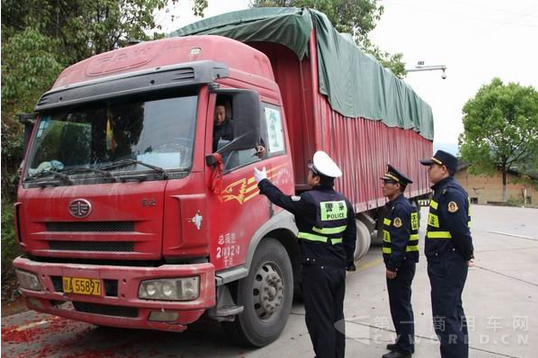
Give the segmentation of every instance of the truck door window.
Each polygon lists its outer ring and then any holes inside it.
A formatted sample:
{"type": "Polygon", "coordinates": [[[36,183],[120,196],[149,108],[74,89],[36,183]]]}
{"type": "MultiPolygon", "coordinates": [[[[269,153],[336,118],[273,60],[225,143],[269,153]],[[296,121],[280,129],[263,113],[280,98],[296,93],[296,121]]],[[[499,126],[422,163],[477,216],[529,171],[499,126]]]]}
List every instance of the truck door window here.
{"type": "MultiPolygon", "coordinates": [[[[213,132],[213,143],[212,150],[215,152],[234,139],[234,129],[233,110],[231,97],[222,95],[217,98],[215,109],[213,132]]],[[[225,167],[225,171],[227,172],[261,160],[256,154],[256,148],[250,148],[252,149],[240,150],[236,150],[223,153],[223,160],[225,167]]],[[[263,145],[263,139],[260,137],[260,144],[263,145]]]]}

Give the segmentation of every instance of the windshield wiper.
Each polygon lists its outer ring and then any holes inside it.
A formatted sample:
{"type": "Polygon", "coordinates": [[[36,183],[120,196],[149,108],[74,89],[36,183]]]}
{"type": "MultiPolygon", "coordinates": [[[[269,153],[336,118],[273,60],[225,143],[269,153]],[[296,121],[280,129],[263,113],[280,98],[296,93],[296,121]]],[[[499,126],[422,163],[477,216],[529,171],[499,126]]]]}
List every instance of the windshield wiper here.
{"type": "Polygon", "coordinates": [[[168,172],[164,169],[160,167],[149,164],[146,163],[138,160],[132,159],[124,159],[113,162],[111,164],[100,168],[103,170],[110,170],[122,167],[133,165],[135,164],[147,167],[162,174],[162,179],[168,179],[168,172]]]}
{"type": "Polygon", "coordinates": [[[65,174],[54,171],[47,170],[45,169],[40,172],[30,176],[25,179],[25,181],[31,180],[44,177],[51,175],[56,178],[58,178],[65,183],[72,185],[74,182],[65,174]]]}
{"type": "Polygon", "coordinates": [[[87,172],[91,172],[100,174],[109,178],[114,181],[118,180],[116,178],[111,172],[100,169],[83,167],[78,167],[70,169],[69,169],[63,172],[66,174],[74,174],[87,172]]]}

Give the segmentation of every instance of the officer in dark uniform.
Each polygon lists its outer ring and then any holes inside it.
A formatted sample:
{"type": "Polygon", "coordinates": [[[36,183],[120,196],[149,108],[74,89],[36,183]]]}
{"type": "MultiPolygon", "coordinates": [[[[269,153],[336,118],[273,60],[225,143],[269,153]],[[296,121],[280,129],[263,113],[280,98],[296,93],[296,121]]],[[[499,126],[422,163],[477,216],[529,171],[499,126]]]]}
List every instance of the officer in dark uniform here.
{"type": "Polygon", "coordinates": [[[299,231],[298,235],[301,254],[302,271],[301,276],[305,310],[305,320],[317,358],[344,358],[345,352],[344,313],[343,313],[345,289],[346,270],[354,270],[354,254],[356,238],[355,213],[351,204],[344,196],[334,190],[334,179],[342,175],[341,170],[325,152],[319,151],[314,154],[313,164],[309,166],[308,184],[313,188],[296,196],[286,196],[266,178],[265,168],[261,171],[253,169],[261,193],[267,196],[270,201],[294,214],[299,231]],[[338,329],[334,326],[338,322],[338,329]]]}
{"type": "Polygon", "coordinates": [[[413,182],[389,164],[387,172],[382,178],[383,182],[383,195],[390,200],[386,205],[386,213],[383,223],[383,245],[382,250],[386,269],[387,287],[392,318],[397,334],[396,342],[387,346],[391,352],[383,355],[383,358],[409,358],[414,352],[414,317],[411,304],[412,284],[419,256],[418,233],[418,215],[415,209],[403,194],[407,185],[413,182]]]}
{"type": "Polygon", "coordinates": [[[425,252],[428,262],[428,273],[431,285],[431,295],[434,326],[437,335],[440,341],[441,358],[468,358],[468,332],[465,315],[462,305],[462,293],[467,276],[468,268],[473,265],[473,247],[470,229],[470,204],[467,193],[453,177],[457,169],[458,163],[456,157],[439,149],[432,159],[419,161],[424,165],[429,166],[428,171],[429,178],[433,185],[434,194],[431,200],[425,244],[425,252]]]}

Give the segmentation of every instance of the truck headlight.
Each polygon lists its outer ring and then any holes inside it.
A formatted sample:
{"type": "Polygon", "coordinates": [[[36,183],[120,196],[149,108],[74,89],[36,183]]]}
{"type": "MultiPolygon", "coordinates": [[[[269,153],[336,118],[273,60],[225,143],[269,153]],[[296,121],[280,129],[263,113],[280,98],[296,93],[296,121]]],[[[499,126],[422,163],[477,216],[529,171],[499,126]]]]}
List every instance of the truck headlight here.
{"type": "Polygon", "coordinates": [[[22,288],[35,291],[41,291],[41,285],[40,283],[37,275],[29,272],[17,269],[16,270],[16,275],[21,288],[22,288]]]}
{"type": "Polygon", "coordinates": [[[142,281],[139,287],[138,298],[144,299],[159,300],[184,301],[197,299],[199,295],[199,277],[189,277],[185,278],[175,278],[150,280],[142,281]]]}

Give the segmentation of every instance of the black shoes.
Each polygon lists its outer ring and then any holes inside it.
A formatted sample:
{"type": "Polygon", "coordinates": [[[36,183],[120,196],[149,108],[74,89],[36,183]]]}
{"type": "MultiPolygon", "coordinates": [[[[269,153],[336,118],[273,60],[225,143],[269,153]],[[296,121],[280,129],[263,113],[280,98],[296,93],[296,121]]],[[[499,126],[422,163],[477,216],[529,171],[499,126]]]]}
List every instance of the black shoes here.
{"type": "MultiPolygon", "coordinates": [[[[405,353],[398,351],[393,351],[389,353],[383,355],[382,358],[411,358],[411,354],[409,353],[405,353]]],[[[388,349],[388,346],[392,346],[393,345],[388,345],[387,347],[388,349]]]]}
{"type": "Polygon", "coordinates": [[[386,347],[387,350],[393,351],[397,349],[397,345],[394,343],[390,344],[389,343],[386,347]]]}

